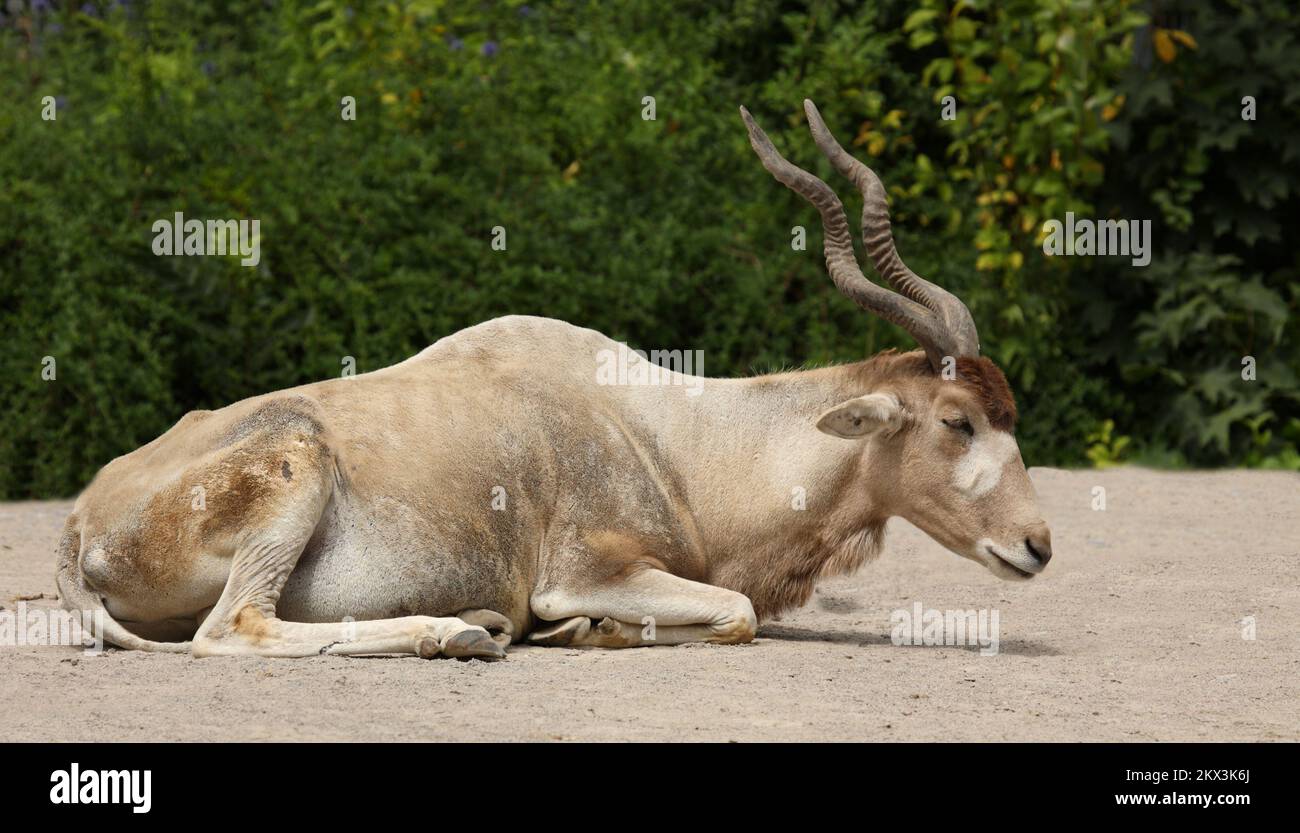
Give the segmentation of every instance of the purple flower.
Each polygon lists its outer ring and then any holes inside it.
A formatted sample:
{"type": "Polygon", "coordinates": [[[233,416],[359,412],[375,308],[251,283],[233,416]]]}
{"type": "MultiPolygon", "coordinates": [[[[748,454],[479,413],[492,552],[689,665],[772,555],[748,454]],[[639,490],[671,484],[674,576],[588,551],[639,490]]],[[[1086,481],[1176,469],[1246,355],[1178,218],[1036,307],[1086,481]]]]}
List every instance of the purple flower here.
{"type": "Polygon", "coordinates": [[[80,12],[88,16],[95,17],[98,13],[98,9],[94,4],[87,2],[80,7],[80,12]]]}
{"type": "Polygon", "coordinates": [[[449,37],[447,40],[447,44],[450,49],[454,51],[461,50],[464,46],[464,42],[460,38],[454,37],[449,37]]]}
{"type": "Polygon", "coordinates": [[[202,72],[209,77],[214,75],[216,71],[216,66],[214,62],[208,60],[202,62],[200,66],[202,72]]]}
{"type": "Polygon", "coordinates": [[[46,33],[52,35],[57,35],[63,31],[63,27],[60,23],[52,22],[46,28],[46,33]]]}
{"type": "Polygon", "coordinates": [[[50,0],[31,0],[31,10],[36,13],[42,13],[50,10],[51,6],[50,0]]]}
{"type": "Polygon", "coordinates": [[[523,18],[526,18],[532,16],[533,10],[530,6],[524,5],[518,8],[518,15],[523,18]]]}
{"type": "Polygon", "coordinates": [[[494,41],[488,41],[483,44],[481,51],[482,55],[489,57],[495,56],[499,51],[499,45],[494,41]]]}
{"type": "Polygon", "coordinates": [[[62,96],[57,96],[55,99],[56,109],[61,111],[66,108],[67,101],[66,97],[62,96]]]}

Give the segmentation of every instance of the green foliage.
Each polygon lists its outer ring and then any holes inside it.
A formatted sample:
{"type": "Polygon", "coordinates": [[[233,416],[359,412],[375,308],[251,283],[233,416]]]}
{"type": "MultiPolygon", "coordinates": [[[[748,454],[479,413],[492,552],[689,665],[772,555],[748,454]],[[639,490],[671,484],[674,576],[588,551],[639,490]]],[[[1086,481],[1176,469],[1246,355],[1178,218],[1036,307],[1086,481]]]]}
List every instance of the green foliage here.
{"type": "Polygon", "coordinates": [[[1152,219],[1156,247],[1150,267],[1098,272],[1092,285],[1080,283],[1085,318],[1096,323],[1099,341],[1089,364],[1090,375],[1119,373],[1132,406],[1127,419],[1143,428],[1133,433],[1152,454],[1166,448],[1193,463],[1295,467],[1297,445],[1293,425],[1300,410],[1300,339],[1294,321],[1300,299],[1300,261],[1284,217],[1300,216],[1300,108],[1300,68],[1294,8],[1282,1],[1158,5],[1120,88],[1124,115],[1112,124],[1115,147],[1103,193],[1113,214],[1152,219]],[[1243,119],[1245,95],[1255,98],[1256,120],[1243,119]],[[1248,355],[1256,361],[1255,379],[1244,378],[1243,363],[1248,355]]]}
{"type": "Polygon", "coordinates": [[[852,214],[856,196],[817,153],[802,118],[801,99],[816,99],[831,126],[888,184],[898,245],[909,265],[968,300],[988,354],[1005,367],[1021,401],[1021,446],[1030,464],[1106,463],[1120,456],[1300,468],[1295,313],[1300,286],[1282,218],[1297,207],[1296,28],[1281,0],[1243,7],[1221,1],[1170,20],[1124,0],[989,3],[665,2],[302,2],[141,0],[25,9],[0,20],[0,498],[73,493],[106,461],[157,436],[185,412],[336,374],[348,355],[362,372],[389,364],[460,328],[506,312],[557,316],[644,347],[704,349],[710,376],[849,359],[910,341],[900,329],[863,314],[826,280],[815,210],[770,179],[751,154],[735,106],[747,103],[787,156],[839,187],[852,214]],[[1042,256],[1041,222],[1066,212],[1156,220],[1152,266],[1042,256]],[[262,263],[245,269],[235,257],[154,257],[152,223],[180,211],[190,218],[258,218],[262,263]],[[1260,121],[1240,121],[1241,95],[1259,99],[1260,121]],[[790,248],[792,226],[809,228],[807,252],[790,248]],[[60,99],[56,122],[39,118],[45,95],[60,99]],[[1258,359],[1257,381],[1240,380],[1243,355],[1258,359]],[[493,226],[507,229],[507,252],[490,249],[493,226]],[[343,96],[356,98],[357,121],[339,118],[343,96]],[[956,97],[957,119],[940,119],[941,100],[956,97]],[[645,95],[656,97],[657,119],[640,118],[645,95]],[[41,379],[43,357],[56,359],[57,380],[41,379]]]}
{"type": "Polygon", "coordinates": [[[1101,468],[1117,465],[1122,462],[1131,441],[1131,437],[1115,435],[1114,431],[1115,425],[1113,420],[1107,419],[1102,421],[1095,431],[1089,433],[1087,437],[1088,447],[1086,451],[1086,456],[1096,467],[1101,468]]]}
{"type": "Polygon", "coordinates": [[[1231,255],[1212,256],[1194,251],[1185,258],[1176,257],[1153,263],[1148,278],[1157,288],[1153,309],[1137,315],[1135,348],[1130,358],[1121,362],[1121,372],[1134,389],[1165,391],[1164,406],[1152,421],[1155,433],[1167,438],[1166,444],[1202,458],[1233,459],[1249,448],[1259,456],[1260,428],[1277,420],[1275,408],[1294,407],[1300,400],[1300,383],[1294,367],[1286,363],[1285,327],[1288,319],[1288,301],[1257,277],[1239,278],[1241,263],[1231,255]],[[1246,364],[1255,363],[1253,380],[1246,364]]]}

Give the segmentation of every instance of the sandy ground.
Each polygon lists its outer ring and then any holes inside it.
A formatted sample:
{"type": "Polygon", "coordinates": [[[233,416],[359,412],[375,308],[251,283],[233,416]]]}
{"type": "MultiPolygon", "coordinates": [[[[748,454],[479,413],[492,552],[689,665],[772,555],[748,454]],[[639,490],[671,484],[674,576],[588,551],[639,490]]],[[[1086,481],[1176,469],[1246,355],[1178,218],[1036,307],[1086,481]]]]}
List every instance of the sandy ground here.
{"type": "MultiPolygon", "coordinates": [[[[1036,468],[1031,472],[1054,536],[1055,561],[1032,583],[1003,583],[975,564],[954,557],[904,522],[893,521],[884,556],[852,577],[825,582],[807,607],[766,625],[751,645],[659,647],[619,651],[518,648],[499,664],[406,658],[206,659],[111,650],[89,658],[73,648],[0,646],[0,740],[1043,740],[1300,740],[1300,474],[1271,472],[1161,473],[1135,469],[1075,472],[1036,468]],[[892,643],[890,613],[919,603],[932,609],[996,609],[1001,651],[986,657],[975,647],[897,646],[892,643]],[[1106,511],[1092,509],[1094,486],[1106,488],[1106,511]],[[1243,638],[1245,617],[1255,617],[1254,640],[1243,638]]],[[[17,596],[47,595],[31,605],[53,604],[53,552],[67,502],[0,504],[0,604],[15,610],[17,596]]]]}

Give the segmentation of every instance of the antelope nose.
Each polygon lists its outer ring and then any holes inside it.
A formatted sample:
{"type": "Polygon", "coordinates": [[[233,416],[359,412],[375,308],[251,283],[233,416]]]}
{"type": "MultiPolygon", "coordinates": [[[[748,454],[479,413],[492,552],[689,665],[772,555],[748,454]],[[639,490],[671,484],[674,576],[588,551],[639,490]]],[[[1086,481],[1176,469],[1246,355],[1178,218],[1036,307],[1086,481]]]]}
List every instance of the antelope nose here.
{"type": "Polygon", "coordinates": [[[1052,553],[1050,529],[1046,524],[1040,524],[1033,529],[1024,541],[1029,552],[1044,568],[1051,559],[1052,553]]]}

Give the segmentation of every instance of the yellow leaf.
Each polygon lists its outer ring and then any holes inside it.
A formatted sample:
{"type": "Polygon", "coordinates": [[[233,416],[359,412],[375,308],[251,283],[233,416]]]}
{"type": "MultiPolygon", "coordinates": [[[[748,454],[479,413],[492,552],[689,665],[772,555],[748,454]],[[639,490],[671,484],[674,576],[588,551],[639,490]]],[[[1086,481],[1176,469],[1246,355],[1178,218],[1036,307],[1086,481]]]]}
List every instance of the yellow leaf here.
{"type": "Polygon", "coordinates": [[[1102,116],[1103,120],[1109,122],[1117,117],[1126,100],[1125,95],[1118,95],[1113,99],[1111,103],[1103,107],[1102,112],[1102,116]]]}
{"type": "Polygon", "coordinates": [[[1012,269],[1020,269],[1023,264],[1024,258],[1022,253],[1018,251],[1011,253],[1009,258],[1009,262],[1012,269]]]}
{"type": "Polygon", "coordinates": [[[867,148],[868,152],[871,156],[880,156],[884,151],[886,147],[886,141],[884,137],[877,134],[869,140],[867,148]]]}
{"type": "Polygon", "coordinates": [[[578,160],[574,160],[567,166],[562,175],[564,181],[569,182],[575,179],[580,169],[580,163],[578,160]]]}
{"type": "Polygon", "coordinates": [[[1187,32],[1182,30],[1171,30],[1169,32],[1173,39],[1193,50],[1197,48],[1197,43],[1193,37],[1187,32]]]}
{"type": "Polygon", "coordinates": [[[1152,37],[1155,49],[1158,56],[1163,62],[1168,63],[1172,62],[1176,55],[1176,48],[1168,30],[1158,28],[1154,30],[1152,37]]]}
{"type": "Polygon", "coordinates": [[[385,92],[381,97],[382,103],[387,104],[392,104],[397,102],[398,98],[396,94],[389,92],[385,92]]]}
{"type": "Polygon", "coordinates": [[[1058,171],[1062,169],[1062,165],[1059,152],[1058,150],[1054,149],[1052,150],[1050,164],[1051,168],[1058,171]]]}
{"type": "Polygon", "coordinates": [[[882,119],[882,126],[888,128],[899,129],[901,126],[901,118],[904,112],[896,109],[888,112],[882,119]]]}

